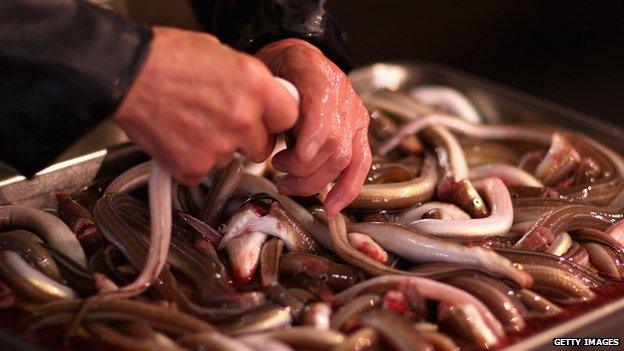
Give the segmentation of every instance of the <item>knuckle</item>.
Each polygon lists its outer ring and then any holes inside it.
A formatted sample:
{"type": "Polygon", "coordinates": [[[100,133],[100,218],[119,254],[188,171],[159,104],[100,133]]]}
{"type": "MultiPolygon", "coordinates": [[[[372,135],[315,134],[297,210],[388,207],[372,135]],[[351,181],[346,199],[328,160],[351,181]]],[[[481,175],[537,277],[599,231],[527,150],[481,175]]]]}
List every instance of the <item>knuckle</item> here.
{"type": "Polygon", "coordinates": [[[259,60],[249,55],[242,54],[238,56],[237,63],[237,67],[240,73],[239,74],[243,81],[243,86],[251,89],[258,88],[264,77],[267,70],[263,63],[259,60]]]}
{"type": "Polygon", "coordinates": [[[343,150],[344,151],[340,151],[333,156],[331,161],[329,164],[329,166],[332,172],[339,172],[346,168],[349,164],[351,160],[351,153],[343,150]]]}
{"type": "Polygon", "coordinates": [[[243,96],[237,96],[232,102],[230,106],[231,108],[229,112],[229,123],[232,129],[238,130],[241,129],[247,129],[251,128],[253,120],[250,109],[246,100],[243,96]]]}

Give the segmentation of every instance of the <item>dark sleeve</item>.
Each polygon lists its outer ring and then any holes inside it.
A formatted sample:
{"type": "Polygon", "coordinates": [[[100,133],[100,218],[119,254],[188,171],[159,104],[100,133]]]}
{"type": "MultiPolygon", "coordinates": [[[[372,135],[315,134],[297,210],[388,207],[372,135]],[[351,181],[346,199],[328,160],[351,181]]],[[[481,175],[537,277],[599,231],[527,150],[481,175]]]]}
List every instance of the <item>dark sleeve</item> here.
{"type": "Polygon", "coordinates": [[[151,30],[122,19],[111,12],[81,1],[59,0],[55,1],[37,0],[0,0],[0,160],[15,168],[25,175],[30,175],[43,168],[79,137],[114,111],[120,102],[139,69],[146,55],[151,37],[151,30]]]}
{"type": "Polygon", "coordinates": [[[224,0],[215,1],[197,0],[192,0],[199,20],[207,31],[215,34],[222,40],[239,49],[254,53],[263,46],[274,41],[287,38],[298,38],[310,42],[321,49],[324,53],[345,71],[349,71],[353,67],[348,54],[345,35],[335,23],[330,14],[325,11],[324,6],[325,0],[261,0],[257,1],[243,0],[238,1],[224,0]]]}

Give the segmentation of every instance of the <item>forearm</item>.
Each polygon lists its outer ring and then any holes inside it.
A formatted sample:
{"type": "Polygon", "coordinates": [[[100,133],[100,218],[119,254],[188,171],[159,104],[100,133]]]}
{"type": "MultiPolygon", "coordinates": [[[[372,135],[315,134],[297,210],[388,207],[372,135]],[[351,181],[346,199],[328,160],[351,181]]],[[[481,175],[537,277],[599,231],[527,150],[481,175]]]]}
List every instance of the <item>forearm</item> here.
{"type": "Polygon", "coordinates": [[[0,112],[0,160],[29,175],[44,167],[75,140],[114,111],[122,99],[144,60],[151,38],[151,31],[124,20],[111,13],[81,1],[3,0],[0,4],[0,112]]]}

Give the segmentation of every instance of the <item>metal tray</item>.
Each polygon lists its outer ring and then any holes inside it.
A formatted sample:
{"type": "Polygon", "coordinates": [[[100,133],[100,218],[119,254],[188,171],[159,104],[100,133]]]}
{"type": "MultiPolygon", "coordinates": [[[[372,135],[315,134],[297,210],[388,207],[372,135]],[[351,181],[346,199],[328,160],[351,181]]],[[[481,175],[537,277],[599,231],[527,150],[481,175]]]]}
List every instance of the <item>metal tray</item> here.
{"type": "MultiPolygon", "coordinates": [[[[455,87],[467,95],[476,105],[488,122],[529,122],[554,124],[583,131],[619,151],[624,142],[624,130],[574,111],[515,91],[442,66],[426,63],[379,63],[352,71],[350,78],[356,90],[361,94],[367,94],[379,89],[402,90],[421,84],[437,84],[455,87]]],[[[132,145],[125,144],[106,150],[99,151],[55,164],[40,172],[32,179],[16,176],[0,180],[0,204],[14,204],[44,208],[55,206],[54,194],[58,192],[73,192],[95,180],[109,178],[147,159],[146,155],[132,145]]],[[[505,348],[506,351],[555,349],[551,340],[556,337],[624,337],[624,328],[619,328],[624,322],[624,298],[598,307],[590,312],[535,334],[505,348]]],[[[39,348],[25,345],[0,329],[0,343],[10,349],[20,349],[39,350],[39,348]]]]}

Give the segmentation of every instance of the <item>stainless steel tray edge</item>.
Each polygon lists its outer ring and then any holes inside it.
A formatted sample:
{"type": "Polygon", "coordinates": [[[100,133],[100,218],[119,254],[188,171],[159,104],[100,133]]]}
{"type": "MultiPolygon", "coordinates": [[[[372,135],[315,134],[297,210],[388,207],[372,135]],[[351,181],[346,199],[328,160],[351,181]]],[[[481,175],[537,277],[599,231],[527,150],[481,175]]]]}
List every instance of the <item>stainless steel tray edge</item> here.
{"type": "Polygon", "coordinates": [[[105,150],[101,150],[54,164],[37,173],[33,178],[29,179],[19,175],[12,176],[0,180],[0,205],[9,204],[20,205],[41,208],[55,207],[55,201],[54,194],[62,192],[74,192],[98,179],[109,177],[117,174],[142,161],[147,160],[147,155],[132,144],[126,143],[105,150]]]}

